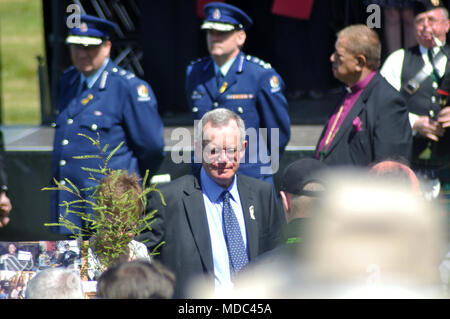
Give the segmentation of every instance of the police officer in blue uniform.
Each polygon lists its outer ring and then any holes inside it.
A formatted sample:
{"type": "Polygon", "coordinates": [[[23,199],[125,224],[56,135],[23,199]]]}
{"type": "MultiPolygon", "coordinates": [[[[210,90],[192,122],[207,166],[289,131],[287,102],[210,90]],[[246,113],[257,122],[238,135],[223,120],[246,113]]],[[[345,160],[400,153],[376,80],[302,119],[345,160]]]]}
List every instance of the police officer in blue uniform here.
{"type": "MultiPolygon", "coordinates": [[[[122,142],[125,143],[109,161],[108,168],[121,169],[139,173],[143,177],[147,168],[151,175],[155,173],[165,156],[164,150],[163,125],[157,110],[157,101],[149,85],[131,73],[117,66],[109,57],[112,44],[110,38],[117,26],[112,22],[89,15],[81,15],[79,27],[70,28],[66,41],[70,48],[71,57],[73,64],[61,77],[58,90],[58,115],[54,124],[55,132],[52,168],[53,178],[69,187],[68,180],[81,189],[97,185],[81,167],[85,167],[97,169],[103,165],[100,158],[74,159],[72,156],[99,155],[99,150],[86,138],[78,134],[84,134],[96,140],[98,134],[102,146],[108,145],[104,159],[122,142]]],[[[52,196],[52,219],[55,223],[60,216],[65,214],[65,208],[58,205],[66,201],[71,201],[77,198],[67,191],[53,191],[52,196]]],[[[68,214],[66,217],[78,226],[82,226],[81,220],[74,214],[68,214]]],[[[87,199],[92,191],[82,191],[82,195],[87,199]]],[[[67,229],[58,229],[62,233],[68,233],[67,229]]],[[[99,180],[103,176],[95,175],[99,180]]]]}
{"type": "MultiPolygon", "coordinates": [[[[188,102],[195,120],[199,120],[209,110],[220,107],[229,109],[241,116],[245,123],[249,145],[246,152],[245,161],[240,164],[239,173],[264,180],[273,183],[273,175],[278,168],[279,160],[290,138],[290,123],[287,100],[283,94],[284,83],[280,76],[269,64],[255,57],[244,54],[241,50],[246,39],[246,29],[251,26],[252,20],[247,14],[238,8],[225,3],[213,2],[204,6],[205,19],[201,28],[207,31],[207,44],[210,55],[193,62],[187,67],[186,84],[186,93],[188,102]]],[[[193,168],[194,172],[201,167],[199,163],[194,163],[193,168]]]]}

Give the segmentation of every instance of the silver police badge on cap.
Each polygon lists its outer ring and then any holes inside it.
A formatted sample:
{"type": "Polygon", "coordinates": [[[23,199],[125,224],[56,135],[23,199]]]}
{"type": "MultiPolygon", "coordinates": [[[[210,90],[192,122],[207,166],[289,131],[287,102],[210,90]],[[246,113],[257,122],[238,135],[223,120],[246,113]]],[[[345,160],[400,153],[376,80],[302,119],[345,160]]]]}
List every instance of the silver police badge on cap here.
{"type": "Polygon", "coordinates": [[[86,23],[84,22],[82,23],[81,23],[80,27],[80,31],[85,32],[89,31],[88,30],[88,27],[86,23]]]}
{"type": "Polygon", "coordinates": [[[219,20],[221,18],[221,14],[219,9],[217,7],[213,12],[213,18],[217,20],[219,20]]]}

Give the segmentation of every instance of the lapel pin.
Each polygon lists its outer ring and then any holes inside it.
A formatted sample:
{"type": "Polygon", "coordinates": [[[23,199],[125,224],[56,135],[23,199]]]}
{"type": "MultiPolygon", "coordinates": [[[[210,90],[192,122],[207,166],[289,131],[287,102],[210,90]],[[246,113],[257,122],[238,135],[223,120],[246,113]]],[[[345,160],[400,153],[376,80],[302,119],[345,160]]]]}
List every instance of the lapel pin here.
{"type": "Polygon", "coordinates": [[[93,96],[92,94],[89,94],[86,98],[82,99],[81,102],[84,106],[85,105],[91,100],[92,100],[93,96]]]}
{"type": "Polygon", "coordinates": [[[224,82],[220,89],[220,94],[224,93],[225,89],[226,90],[228,83],[226,82],[224,82]]]}
{"type": "Polygon", "coordinates": [[[250,216],[252,220],[255,220],[254,210],[254,206],[252,204],[249,208],[249,210],[250,216]]]}

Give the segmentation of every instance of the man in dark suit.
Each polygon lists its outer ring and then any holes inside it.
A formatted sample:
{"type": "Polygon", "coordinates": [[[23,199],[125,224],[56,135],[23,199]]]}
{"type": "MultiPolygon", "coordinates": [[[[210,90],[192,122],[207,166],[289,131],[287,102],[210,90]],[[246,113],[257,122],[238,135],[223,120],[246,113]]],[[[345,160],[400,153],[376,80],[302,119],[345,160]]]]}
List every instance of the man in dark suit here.
{"type": "Polygon", "coordinates": [[[325,126],[316,148],[316,158],[323,160],[327,165],[349,165],[366,166],[373,162],[388,158],[402,157],[409,159],[412,141],[411,130],[408,120],[408,112],[402,97],[377,71],[380,63],[381,45],[376,32],[363,25],[353,25],[343,29],[339,32],[335,47],[335,52],[331,55],[332,69],[334,76],[346,85],[347,91],[325,126]]]}
{"type": "Polygon", "coordinates": [[[215,290],[217,296],[222,296],[231,291],[234,276],[258,255],[273,248],[279,243],[281,226],[283,216],[275,199],[272,185],[260,180],[236,173],[247,146],[244,122],[236,113],[224,108],[219,108],[206,113],[202,118],[196,131],[195,148],[202,153],[202,167],[198,175],[186,175],[160,188],[167,205],[163,206],[158,193],[151,193],[148,204],[148,211],[157,210],[151,231],[142,234],[140,240],[148,239],[147,245],[151,252],[162,241],[158,257],[176,276],[175,298],[189,297],[189,287],[191,282],[200,276],[205,279],[207,287],[215,290]]]}

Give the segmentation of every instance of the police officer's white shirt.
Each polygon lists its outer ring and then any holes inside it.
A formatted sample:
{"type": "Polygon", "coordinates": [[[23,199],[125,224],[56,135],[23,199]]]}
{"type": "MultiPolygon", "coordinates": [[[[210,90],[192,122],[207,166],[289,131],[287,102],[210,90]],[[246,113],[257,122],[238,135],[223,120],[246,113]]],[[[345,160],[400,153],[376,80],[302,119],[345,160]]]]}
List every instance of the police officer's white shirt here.
{"type": "MultiPolygon", "coordinates": [[[[405,49],[399,49],[390,54],[385,61],[380,71],[381,75],[397,90],[400,91],[402,86],[401,79],[403,64],[405,53],[405,49]]],[[[427,55],[427,49],[419,44],[419,48],[424,64],[424,70],[427,74],[431,74],[433,71],[433,67],[430,62],[427,55]]],[[[444,75],[447,62],[447,58],[444,56],[435,66],[441,78],[444,75]]],[[[419,115],[413,113],[409,113],[409,119],[412,128],[419,115]]],[[[433,57],[440,51],[439,47],[435,46],[433,49],[433,57]]],[[[414,134],[417,132],[413,132],[414,134]]]]}
{"type": "Polygon", "coordinates": [[[92,88],[95,83],[102,73],[108,63],[110,59],[111,58],[106,58],[102,65],[97,71],[90,75],[91,76],[85,77],[82,73],[81,76],[81,82],[82,84],[85,80],[88,88],[92,88]]]}

